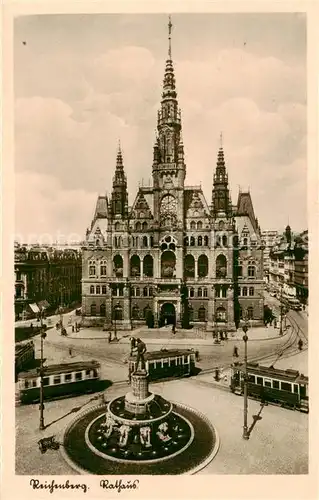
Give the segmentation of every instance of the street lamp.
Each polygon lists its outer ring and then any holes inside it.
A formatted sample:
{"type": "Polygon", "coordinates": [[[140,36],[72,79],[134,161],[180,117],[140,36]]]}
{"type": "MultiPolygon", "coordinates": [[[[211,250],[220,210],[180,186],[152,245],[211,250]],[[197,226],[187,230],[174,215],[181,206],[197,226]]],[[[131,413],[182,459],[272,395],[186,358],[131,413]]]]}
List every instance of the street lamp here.
{"type": "Polygon", "coordinates": [[[244,351],[244,416],[243,435],[243,439],[247,440],[249,439],[249,435],[247,422],[248,412],[248,400],[247,389],[248,379],[247,358],[247,343],[248,339],[247,332],[249,328],[247,323],[245,320],[245,324],[243,326],[244,335],[243,338],[245,348],[244,351]]]}
{"type": "Polygon", "coordinates": [[[40,327],[40,399],[39,403],[40,417],[39,427],[40,431],[45,429],[44,418],[44,380],[43,351],[43,341],[46,337],[46,334],[43,323],[43,319],[44,311],[40,309],[39,318],[41,322],[40,327]]]}

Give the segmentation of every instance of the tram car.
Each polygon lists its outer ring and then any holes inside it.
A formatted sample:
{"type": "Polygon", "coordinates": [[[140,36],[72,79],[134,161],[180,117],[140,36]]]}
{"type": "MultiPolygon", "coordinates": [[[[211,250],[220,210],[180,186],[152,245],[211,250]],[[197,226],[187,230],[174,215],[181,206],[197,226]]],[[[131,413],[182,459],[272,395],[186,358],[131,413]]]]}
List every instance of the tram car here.
{"type": "MultiPolygon", "coordinates": [[[[247,388],[248,396],[263,401],[299,410],[308,413],[309,411],[308,385],[308,377],[300,374],[299,371],[289,369],[285,370],[276,369],[272,367],[267,367],[261,366],[257,363],[247,363],[247,388]]],[[[231,381],[230,388],[232,392],[239,395],[243,395],[244,391],[244,387],[245,367],[244,363],[235,363],[232,367],[231,381]]]]}
{"type": "Polygon", "coordinates": [[[33,363],[35,358],[35,349],[33,341],[25,343],[20,343],[15,345],[15,373],[16,375],[20,372],[25,369],[33,363]]]}
{"type": "MultiPolygon", "coordinates": [[[[65,396],[76,395],[94,392],[100,390],[100,364],[95,360],[87,361],[50,365],[43,368],[43,391],[44,399],[53,399],[65,396]]],[[[39,401],[40,395],[40,369],[34,369],[27,372],[20,373],[18,377],[19,402],[23,404],[31,403],[39,401]]]]}
{"type": "MultiPolygon", "coordinates": [[[[158,351],[152,351],[144,353],[145,367],[150,381],[168,378],[183,377],[190,376],[195,374],[195,352],[190,349],[163,349],[158,351]]],[[[128,362],[129,364],[129,375],[136,370],[136,365],[137,355],[133,353],[129,358],[128,362]]]]}

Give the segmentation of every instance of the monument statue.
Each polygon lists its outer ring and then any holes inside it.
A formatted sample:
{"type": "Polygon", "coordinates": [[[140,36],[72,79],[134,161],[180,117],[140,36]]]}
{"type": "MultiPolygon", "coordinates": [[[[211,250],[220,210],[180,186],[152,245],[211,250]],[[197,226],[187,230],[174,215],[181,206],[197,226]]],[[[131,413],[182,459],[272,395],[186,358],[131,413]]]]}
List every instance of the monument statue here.
{"type": "Polygon", "coordinates": [[[138,338],[139,339],[136,339],[137,360],[136,363],[136,371],[137,371],[139,367],[139,363],[141,363],[141,369],[144,370],[145,370],[145,360],[144,355],[147,349],[145,344],[142,340],[138,338]]]}

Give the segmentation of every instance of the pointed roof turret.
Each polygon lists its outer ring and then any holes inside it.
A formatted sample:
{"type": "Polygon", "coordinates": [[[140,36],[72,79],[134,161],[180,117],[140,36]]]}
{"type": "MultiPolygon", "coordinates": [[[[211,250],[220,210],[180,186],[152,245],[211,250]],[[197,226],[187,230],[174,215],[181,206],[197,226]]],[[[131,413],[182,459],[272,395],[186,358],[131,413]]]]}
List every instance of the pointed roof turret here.
{"type": "Polygon", "coordinates": [[[113,215],[117,214],[126,215],[128,210],[128,202],[127,181],[124,169],[123,159],[121,145],[119,141],[116,163],[115,174],[113,178],[113,185],[111,207],[112,205],[112,213],[113,215]]]}

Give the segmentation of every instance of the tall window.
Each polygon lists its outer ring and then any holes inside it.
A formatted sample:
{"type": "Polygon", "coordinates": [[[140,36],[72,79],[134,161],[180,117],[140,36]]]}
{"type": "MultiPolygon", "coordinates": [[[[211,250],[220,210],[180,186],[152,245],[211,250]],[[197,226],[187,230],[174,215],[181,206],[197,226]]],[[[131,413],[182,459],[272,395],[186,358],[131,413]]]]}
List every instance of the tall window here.
{"type": "Polygon", "coordinates": [[[148,228],[147,222],[143,222],[142,227],[143,231],[146,231],[148,228]]]}
{"type": "Polygon", "coordinates": [[[190,288],[190,297],[194,297],[194,288],[190,288]]]}
{"type": "Polygon", "coordinates": [[[247,287],[243,287],[242,290],[242,294],[243,296],[247,296],[247,287]]]}
{"type": "Polygon", "coordinates": [[[199,236],[198,239],[198,246],[202,246],[202,236],[199,236]]]}
{"type": "Polygon", "coordinates": [[[145,287],[143,289],[143,295],[144,297],[148,296],[148,289],[149,288],[145,287]]]}
{"type": "Polygon", "coordinates": [[[197,223],[197,230],[202,230],[202,222],[200,221],[198,222],[197,223]]]}
{"type": "Polygon", "coordinates": [[[152,277],[153,275],[153,257],[150,255],[146,255],[143,260],[143,272],[144,276],[148,277],[152,277]]]}
{"type": "Polygon", "coordinates": [[[209,240],[208,236],[204,236],[204,246],[208,246],[209,242],[209,240]]]}
{"type": "Polygon", "coordinates": [[[142,242],[142,246],[145,248],[148,247],[148,240],[147,236],[143,236],[142,242]]]}
{"type": "Polygon", "coordinates": [[[255,266],[248,266],[248,277],[255,277],[255,266]]]}
{"type": "Polygon", "coordinates": [[[195,239],[192,235],[190,238],[190,246],[195,246],[195,239]]]}
{"type": "Polygon", "coordinates": [[[190,229],[193,230],[196,228],[196,224],[195,221],[191,221],[190,225],[190,229]]]}
{"type": "Polygon", "coordinates": [[[106,285],[103,285],[102,288],[102,294],[106,294],[107,293],[107,289],[106,285]]]}
{"type": "Polygon", "coordinates": [[[205,321],[206,319],[206,310],[204,306],[201,306],[198,310],[198,320],[201,321],[205,321]]]}
{"type": "Polygon", "coordinates": [[[105,317],[106,313],[106,307],[105,303],[102,303],[100,306],[100,315],[104,317],[105,317]]]}
{"type": "Polygon", "coordinates": [[[90,310],[91,312],[91,316],[96,316],[96,304],[94,303],[92,304],[91,305],[90,310]]]}
{"type": "Polygon", "coordinates": [[[237,268],[237,277],[242,277],[242,265],[238,265],[237,268]]]}
{"type": "Polygon", "coordinates": [[[135,320],[139,319],[139,313],[140,315],[139,307],[135,304],[132,309],[132,319],[136,319],[135,320]]]}
{"type": "Polygon", "coordinates": [[[102,276],[106,276],[107,274],[107,270],[106,261],[101,261],[100,268],[100,275],[102,276]]]}
{"type": "Polygon", "coordinates": [[[139,222],[137,222],[135,228],[136,226],[136,231],[141,231],[141,223],[139,222]]]}
{"type": "Polygon", "coordinates": [[[247,315],[248,319],[253,319],[253,307],[251,306],[250,305],[247,309],[247,315]]]}
{"type": "Polygon", "coordinates": [[[254,296],[254,287],[249,287],[249,296],[254,296]]]}
{"type": "Polygon", "coordinates": [[[100,292],[100,287],[98,284],[96,287],[96,294],[98,294],[99,296],[100,292]]]}
{"type": "Polygon", "coordinates": [[[95,261],[90,261],[89,264],[89,276],[95,276],[96,274],[96,270],[95,261]]]}
{"type": "Polygon", "coordinates": [[[202,288],[198,288],[197,295],[198,297],[202,297],[202,288]]]}
{"type": "Polygon", "coordinates": [[[184,269],[185,277],[190,278],[195,277],[195,262],[194,258],[191,254],[187,254],[185,257],[184,262],[184,269]]]}
{"type": "Polygon", "coordinates": [[[190,238],[186,237],[184,239],[184,246],[189,246],[189,239],[190,238]]]}
{"type": "Polygon", "coordinates": [[[94,285],[91,285],[90,288],[90,294],[94,294],[94,285]]]}
{"type": "Polygon", "coordinates": [[[207,288],[204,288],[203,291],[203,296],[206,297],[208,296],[208,292],[207,288]]]}
{"type": "Polygon", "coordinates": [[[206,255],[200,255],[198,259],[198,277],[202,278],[207,276],[208,274],[208,259],[206,255]]]}

